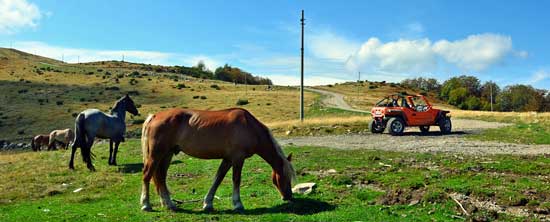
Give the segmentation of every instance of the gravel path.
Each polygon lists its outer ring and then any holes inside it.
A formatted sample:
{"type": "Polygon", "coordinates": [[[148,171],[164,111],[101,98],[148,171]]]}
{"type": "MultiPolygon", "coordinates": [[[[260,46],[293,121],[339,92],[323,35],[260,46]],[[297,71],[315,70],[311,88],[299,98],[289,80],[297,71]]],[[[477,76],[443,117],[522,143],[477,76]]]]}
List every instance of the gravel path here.
{"type": "MultiPolygon", "coordinates": [[[[392,151],[413,152],[434,152],[459,153],[473,155],[501,154],[530,155],[550,154],[550,145],[537,145],[515,144],[498,142],[478,141],[466,139],[465,135],[478,133],[485,129],[502,127],[509,125],[505,123],[489,122],[476,120],[452,119],[453,123],[453,133],[449,135],[439,135],[439,127],[432,127],[431,131],[426,135],[420,134],[418,128],[408,128],[403,136],[392,136],[388,134],[363,134],[299,137],[278,140],[281,145],[315,146],[328,147],[340,149],[371,149],[392,151]]],[[[328,95],[323,102],[327,106],[356,111],[343,100],[343,95],[337,93],[314,89],[309,88],[308,90],[328,95]]]]}
{"type": "Polygon", "coordinates": [[[325,96],[322,101],[321,101],[324,106],[342,109],[345,110],[357,112],[370,113],[370,112],[363,110],[355,109],[345,102],[344,97],[344,95],[337,93],[318,89],[310,88],[305,88],[305,90],[321,94],[325,96]]]}

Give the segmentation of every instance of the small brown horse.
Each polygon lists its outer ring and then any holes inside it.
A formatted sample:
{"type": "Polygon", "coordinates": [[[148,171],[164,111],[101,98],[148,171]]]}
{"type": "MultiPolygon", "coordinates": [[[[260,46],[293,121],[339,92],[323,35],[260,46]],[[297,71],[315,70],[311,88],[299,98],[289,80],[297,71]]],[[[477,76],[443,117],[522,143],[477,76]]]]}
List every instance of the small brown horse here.
{"type": "Polygon", "coordinates": [[[295,177],[295,172],[290,162],[291,156],[285,158],[282,150],[273,137],[267,127],[260,122],[246,110],[237,108],[217,111],[205,111],[182,109],[172,109],[160,112],[149,116],[143,124],[141,141],[144,161],[143,178],[141,200],[142,210],[147,211],[152,210],[149,200],[149,188],[150,180],[153,179],[158,193],[161,198],[161,205],[171,210],[177,210],[176,206],[172,203],[166,183],[167,172],[173,155],[181,151],[191,156],[203,159],[222,159],[212,185],[204,199],[203,210],[213,210],[213,200],[216,191],[229,169],[233,167],[233,194],[232,198],[234,210],[244,210],[240,197],[240,187],[242,167],[245,159],[257,153],[273,168],[272,177],[273,183],[279,191],[283,199],[288,201],[292,200],[291,182],[295,177]]]}
{"type": "Polygon", "coordinates": [[[42,134],[34,137],[33,138],[31,142],[31,147],[33,151],[40,151],[43,146],[49,146],[49,135],[42,134]]]}
{"type": "Polygon", "coordinates": [[[69,128],[62,130],[55,130],[50,133],[49,138],[48,150],[52,149],[56,149],[56,142],[60,142],[62,145],[63,150],[64,149],[68,149],[69,143],[73,141],[75,136],[74,131],[69,128]]]}

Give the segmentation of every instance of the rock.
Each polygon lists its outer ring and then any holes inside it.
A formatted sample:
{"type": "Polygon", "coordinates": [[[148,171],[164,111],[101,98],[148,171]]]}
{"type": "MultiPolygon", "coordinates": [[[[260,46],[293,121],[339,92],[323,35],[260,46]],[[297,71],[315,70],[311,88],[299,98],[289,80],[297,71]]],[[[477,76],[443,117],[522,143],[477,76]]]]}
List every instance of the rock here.
{"type": "Polygon", "coordinates": [[[285,135],[287,135],[287,136],[291,134],[293,132],[289,130],[287,131],[286,131],[285,135]]]}
{"type": "Polygon", "coordinates": [[[17,146],[19,148],[21,148],[25,145],[22,143],[18,143],[17,146]]]}
{"type": "Polygon", "coordinates": [[[316,183],[308,182],[310,183],[301,183],[294,186],[294,188],[292,188],[292,192],[294,193],[303,194],[308,194],[312,192],[316,187],[316,183]]]}
{"type": "Polygon", "coordinates": [[[330,169],[325,172],[327,173],[336,173],[338,172],[334,169],[330,169]]]}
{"type": "Polygon", "coordinates": [[[75,193],[79,192],[83,190],[83,188],[78,188],[74,190],[73,189],[73,193],[75,193]]]}

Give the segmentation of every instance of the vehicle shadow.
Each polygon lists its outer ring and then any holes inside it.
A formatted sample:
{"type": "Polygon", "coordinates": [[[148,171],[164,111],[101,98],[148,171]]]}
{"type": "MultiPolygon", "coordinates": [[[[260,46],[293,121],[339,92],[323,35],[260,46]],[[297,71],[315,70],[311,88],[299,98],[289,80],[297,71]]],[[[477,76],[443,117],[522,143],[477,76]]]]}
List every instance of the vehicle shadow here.
{"type": "Polygon", "coordinates": [[[463,131],[452,131],[451,133],[445,134],[435,131],[431,131],[429,132],[424,133],[420,132],[404,132],[402,136],[438,136],[457,135],[463,135],[470,134],[470,133],[463,131]]]}
{"type": "Polygon", "coordinates": [[[295,198],[292,203],[285,203],[281,204],[271,207],[263,207],[251,209],[246,209],[239,212],[231,210],[215,210],[210,212],[202,211],[196,211],[178,208],[177,212],[183,213],[203,215],[204,214],[233,214],[252,215],[256,215],[276,213],[287,213],[299,215],[310,215],[319,213],[327,211],[332,211],[336,209],[336,206],[323,201],[316,200],[307,198],[295,198]]]}

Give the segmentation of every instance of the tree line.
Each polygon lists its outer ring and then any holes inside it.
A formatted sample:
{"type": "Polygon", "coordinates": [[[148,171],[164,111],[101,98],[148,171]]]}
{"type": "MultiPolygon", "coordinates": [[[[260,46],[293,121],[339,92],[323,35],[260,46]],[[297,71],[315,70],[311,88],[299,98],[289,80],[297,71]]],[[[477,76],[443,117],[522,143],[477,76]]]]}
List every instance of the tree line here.
{"type": "Polygon", "coordinates": [[[489,81],[482,83],[477,77],[473,76],[461,75],[463,76],[453,77],[445,81],[441,85],[436,79],[420,77],[402,80],[401,85],[408,88],[420,90],[424,93],[431,92],[435,93],[442,100],[461,109],[467,110],[506,111],[533,111],[546,112],[550,111],[550,91],[542,89],[536,89],[530,85],[520,84],[510,85],[500,88],[495,82],[489,81]]]}
{"type": "Polygon", "coordinates": [[[221,67],[219,67],[213,72],[207,68],[203,61],[199,61],[196,65],[191,67],[181,66],[156,66],[146,65],[143,69],[150,71],[175,73],[202,79],[213,79],[230,82],[241,84],[258,85],[273,85],[272,81],[268,78],[257,76],[252,75],[252,74],[241,69],[236,67],[233,67],[227,64],[221,67]]]}

